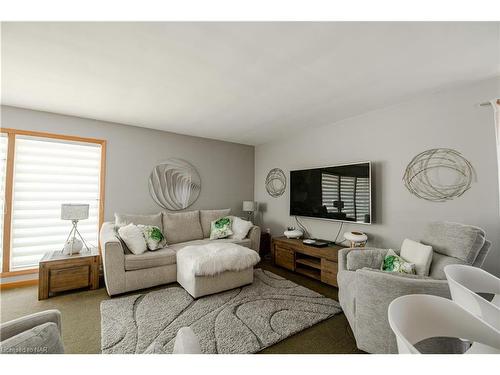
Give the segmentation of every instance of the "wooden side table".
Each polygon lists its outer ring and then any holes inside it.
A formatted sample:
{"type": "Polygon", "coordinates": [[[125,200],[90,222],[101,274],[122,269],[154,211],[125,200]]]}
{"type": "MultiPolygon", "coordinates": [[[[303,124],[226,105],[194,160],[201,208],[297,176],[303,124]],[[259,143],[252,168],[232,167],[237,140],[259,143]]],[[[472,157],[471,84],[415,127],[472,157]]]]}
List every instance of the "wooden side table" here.
{"type": "Polygon", "coordinates": [[[41,300],[49,298],[50,294],[65,291],[83,288],[97,289],[99,286],[99,252],[97,248],[91,248],[90,251],[83,251],[79,254],[69,255],[65,255],[60,251],[47,252],[40,261],[39,266],[39,286],[38,299],[41,300]]]}

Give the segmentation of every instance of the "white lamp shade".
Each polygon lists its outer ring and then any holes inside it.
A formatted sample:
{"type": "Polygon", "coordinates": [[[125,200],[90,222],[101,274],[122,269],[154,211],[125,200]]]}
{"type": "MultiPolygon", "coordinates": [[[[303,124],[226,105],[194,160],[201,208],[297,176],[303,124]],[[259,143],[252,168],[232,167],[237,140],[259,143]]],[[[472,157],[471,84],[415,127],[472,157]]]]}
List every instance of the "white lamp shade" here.
{"type": "Polygon", "coordinates": [[[243,201],[243,209],[241,209],[245,212],[252,212],[256,211],[257,206],[257,202],[253,201],[243,201]]]}
{"type": "Polygon", "coordinates": [[[61,220],[81,220],[88,219],[89,215],[89,204],[61,204],[61,220]]]}

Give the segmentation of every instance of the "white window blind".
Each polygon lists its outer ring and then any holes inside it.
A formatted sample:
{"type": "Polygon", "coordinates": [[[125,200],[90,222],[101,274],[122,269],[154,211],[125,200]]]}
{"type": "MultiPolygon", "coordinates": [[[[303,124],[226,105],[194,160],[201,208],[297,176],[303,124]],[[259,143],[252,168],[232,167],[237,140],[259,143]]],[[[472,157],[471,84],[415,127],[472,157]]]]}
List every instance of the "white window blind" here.
{"type": "Polygon", "coordinates": [[[342,176],[322,173],[322,203],[327,209],[328,213],[338,212],[338,208],[334,206],[334,201],[342,201],[344,205],[340,212],[345,213],[348,218],[354,218],[358,221],[365,222],[365,215],[370,214],[370,193],[369,178],[342,176]]]}
{"type": "Polygon", "coordinates": [[[356,203],[356,221],[365,222],[365,215],[370,215],[370,190],[369,179],[367,178],[358,177],[356,180],[356,191],[355,195],[356,203]]]}
{"type": "Polygon", "coordinates": [[[0,211],[1,215],[0,222],[0,271],[2,270],[3,262],[3,242],[4,220],[4,208],[5,188],[6,166],[7,153],[8,139],[5,133],[0,133],[0,211]]]}
{"type": "Polygon", "coordinates": [[[334,202],[339,200],[339,176],[330,174],[322,173],[321,178],[322,176],[322,204],[327,208],[327,212],[336,212],[339,210],[333,206],[334,202]]]}
{"type": "Polygon", "coordinates": [[[344,204],[343,210],[341,211],[345,213],[348,218],[356,218],[355,211],[354,193],[355,181],[355,177],[341,176],[340,195],[341,200],[344,204]]]}
{"type": "Polygon", "coordinates": [[[79,222],[78,228],[83,237],[93,245],[97,245],[99,214],[99,189],[101,146],[97,144],[61,141],[53,139],[22,136],[16,136],[14,181],[13,182],[13,201],[11,243],[11,271],[35,267],[45,252],[61,249],[71,229],[71,222],[60,220],[60,208],[62,203],[82,203],[90,205],[89,218],[79,222]]]}

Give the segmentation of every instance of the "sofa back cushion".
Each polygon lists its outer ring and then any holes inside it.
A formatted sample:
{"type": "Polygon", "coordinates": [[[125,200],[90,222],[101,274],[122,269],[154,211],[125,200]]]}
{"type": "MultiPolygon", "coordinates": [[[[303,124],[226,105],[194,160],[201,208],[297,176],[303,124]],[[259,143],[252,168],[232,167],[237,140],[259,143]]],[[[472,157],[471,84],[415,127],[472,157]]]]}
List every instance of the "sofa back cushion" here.
{"type": "Polygon", "coordinates": [[[430,278],[445,280],[446,276],[444,272],[444,267],[451,264],[468,264],[465,262],[457,258],[451,257],[435,252],[434,251],[429,274],[430,278]]]}
{"type": "Polygon", "coordinates": [[[485,232],[480,228],[473,226],[449,222],[432,222],[426,228],[425,233],[421,243],[432,246],[433,250],[441,254],[459,259],[468,264],[472,264],[483,246],[485,242],[485,232]]]}
{"type": "Polygon", "coordinates": [[[200,210],[200,220],[204,238],[210,238],[211,222],[225,216],[228,216],[230,212],[230,209],[218,209],[216,210],[200,210]]]}
{"type": "Polygon", "coordinates": [[[147,215],[125,214],[115,213],[115,226],[120,227],[125,226],[129,224],[142,225],[146,225],[155,226],[162,229],[162,213],[147,215]]]}
{"type": "Polygon", "coordinates": [[[388,250],[380,249],[363,249],[361,250],[351,250],[347,255],[346,268],[350,271],[355,271],[358,269],[367,268],[380,269],[388,250]]]}
{"type": "Polygon", "coordinates": [[[163,212],[163,234],[165,235],[168,244],[172,244],[194,240],[203,239],[203,232],[200,221],[200,213],[197,209],[196,211],[190,211],[178,213],[173,213],[163,212]]]}

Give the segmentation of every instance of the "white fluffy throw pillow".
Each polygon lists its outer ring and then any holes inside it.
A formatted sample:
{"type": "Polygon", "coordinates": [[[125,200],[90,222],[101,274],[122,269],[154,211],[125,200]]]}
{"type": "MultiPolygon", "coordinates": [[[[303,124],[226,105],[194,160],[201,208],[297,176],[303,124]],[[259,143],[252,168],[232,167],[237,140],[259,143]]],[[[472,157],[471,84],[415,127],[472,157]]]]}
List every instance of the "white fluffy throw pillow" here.
{"type": "Polygon", "coordinates": [[[416,270],[416,275],[428,276],[432,259],[433,251],[432,246],[424,245],[420,243],[409,239],[405,239],[402,245],[400,255],[407,261],[415,264],[416,270]]]}
{"type": "Polygon", "coordinates": [[[229,237],[230,239],[243,240],[247,235],[250,229],[252,228],[253,224],[252,222],[244,220],[238,217],[234,216],[232,216],[233,221],[232,224],[232,228],[233,234],[229,237]]]}
{"type": "Polygon", "coordinates": [[[121,238],[129,249],[133,254],[138,255],[144,253],[147,249],[147,244],[142,231],[138,226],[131,223],[118,229],[118,233],[121,238]]]}

